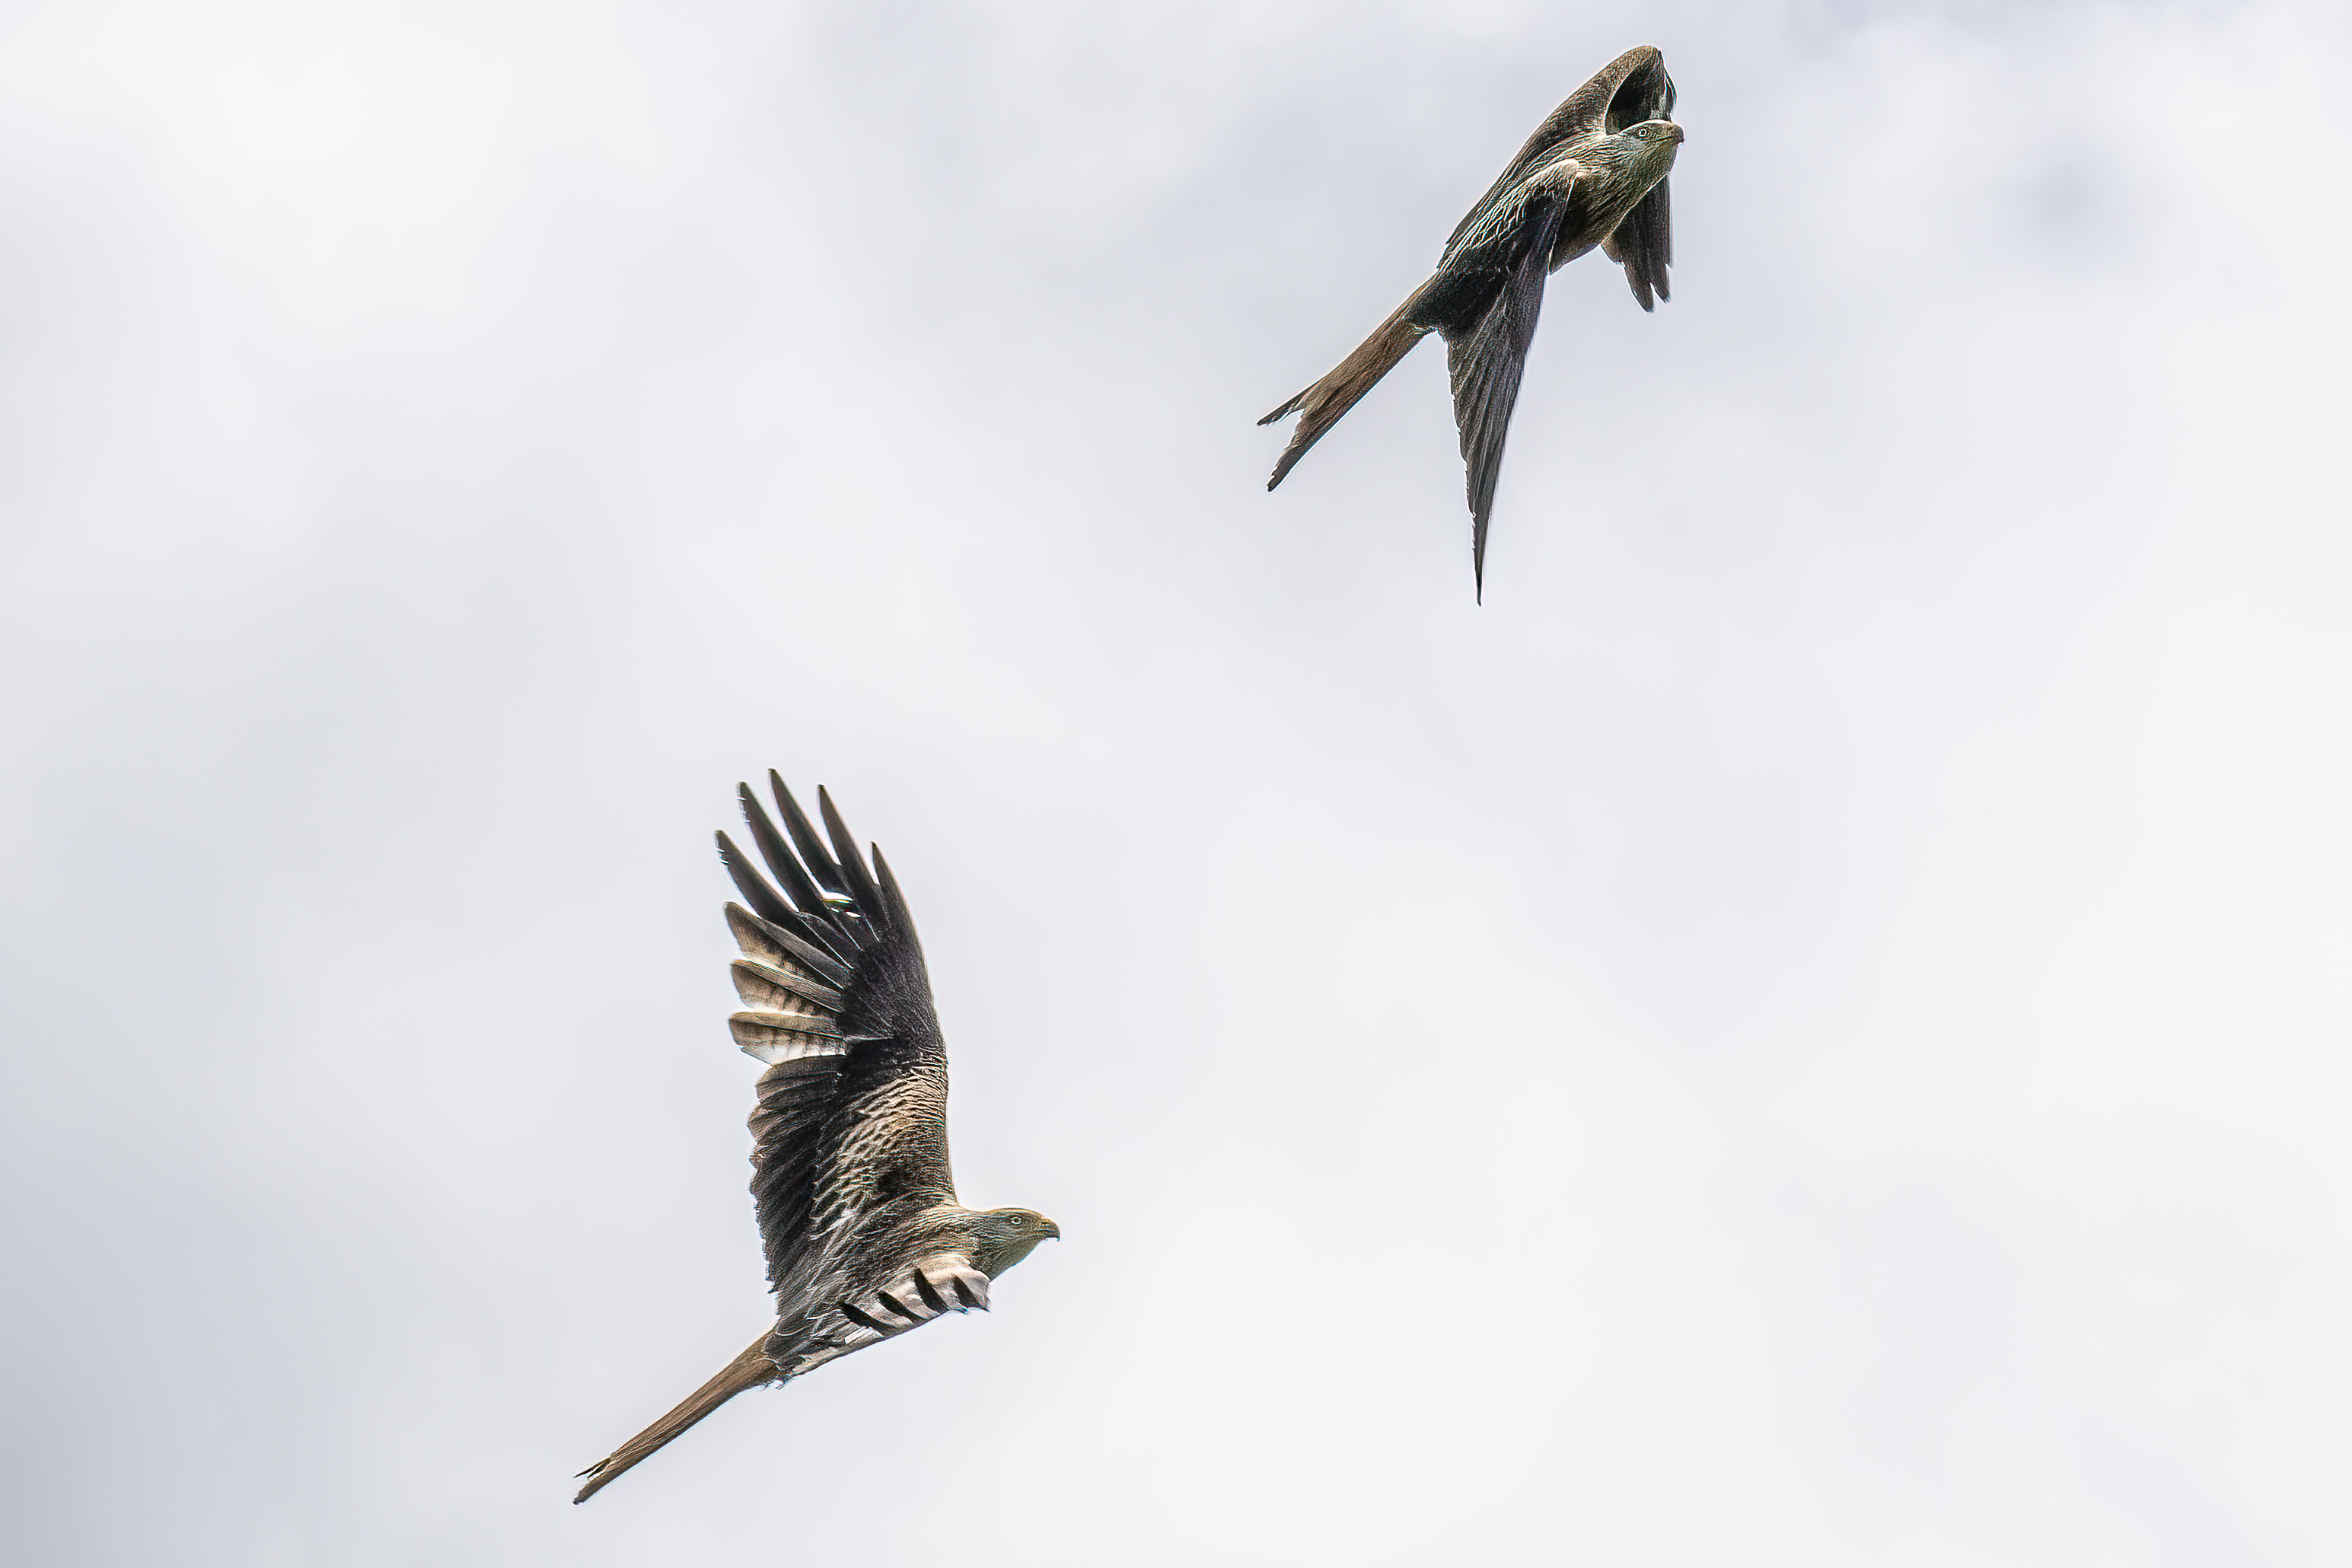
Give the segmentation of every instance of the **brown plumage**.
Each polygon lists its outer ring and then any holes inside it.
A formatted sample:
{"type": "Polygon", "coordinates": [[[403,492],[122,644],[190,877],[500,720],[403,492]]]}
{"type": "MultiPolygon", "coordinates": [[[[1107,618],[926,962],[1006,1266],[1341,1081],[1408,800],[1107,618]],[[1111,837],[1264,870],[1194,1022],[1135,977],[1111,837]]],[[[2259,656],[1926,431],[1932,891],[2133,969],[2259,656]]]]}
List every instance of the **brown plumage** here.
{"type": "Polygon", "coordinates": [[[725,915],[742,952],[731,972],[745,1009],[729,1020],[738,1046],[766,1064],[751,1119],[754,1197],[778,1311],[773,1327],[674,1409],[586,1472],[575,1502],[584,1500],[743,1390],[794,1377],[950,1312],[988,1308],[991,1281],[1059,1228],[1030,1209],[964,1209],[954,1194],[945,1134],[946,1058],[919,945],[906,904],[877,847],[870,872],[828,795],[818,793],[827,838],[821,838],[777,775],[769,774],[782,833],[747,785],[738,787],[751,835],[774,884],[722,833],[717,837],[722,858],[750,908],[730,903],[725,915]]]}
{"type": "Polygon", "coordinates": [[[1432,277],[1331,373],[1258,421],[1265,425],[1297,413],[1300,421],[1267,482],[1273,489],[1313,445],[1431,331],[1444,338],[1474,537],[1474,581],[1481,599],[1487,529],[1505,439],[1549,273],[1597,247],[1622,265],[1643,310],[1670,296],[1671,217],[1667,177],[1685,133],[1670,121],[1675,92],[1658,50],[1643,46],[1617,58],[1559,106],[1456,227],[1432,277]]]}

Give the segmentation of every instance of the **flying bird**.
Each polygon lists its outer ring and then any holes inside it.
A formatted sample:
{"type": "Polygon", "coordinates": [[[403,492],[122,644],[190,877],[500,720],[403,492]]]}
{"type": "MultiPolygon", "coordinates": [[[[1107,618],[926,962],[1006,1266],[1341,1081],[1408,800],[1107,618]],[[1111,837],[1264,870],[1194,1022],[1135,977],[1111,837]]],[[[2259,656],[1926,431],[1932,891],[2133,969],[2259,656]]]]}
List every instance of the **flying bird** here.
{"type": "Polygon", "coordinates": [[[947,1060],[922,954],[906,904],[877,846],[870,872],[826,792],[817,795],[830,849],[773,771],[769,781],[785,831],[779,830],[749,785],[738,785],[746,823],[772,884],[722,831],[719,853],[748,905],[728,904],[724,914],[741,952],[731,974],[745,1009],[729,1019],[734,1040],[765,1065],[751,1120],[755,1208],[777,1306],[774,1326],[675,1408],[589,1470],[574,1502],[583,1501],[742,1391],[793,1378],[951,1312],[989,1307],[992,1281],[1059,1231],[1054,1221],[1026,1208],[968,1209],[955,1196],[946,1138],[947,1060]]]}
{"type": "Polygon", "coordinates": [[[1433,276],[1331,373],[1258,421],[1263,426],[1298,413],[1300,419],[1266,486],[1274,489],[1312,446],[1426,334],[1436,331],[1446,342],[1454,405],[1474,527],[1474,578],[1482,600],[1484,552],[1505,438],[1549,274],[1596,247],[1623,267],[1634,296],[1646,312],[1669,295],[1668,272],[1672,253],[1668,174],[1685,132],[1670,119],[1676,93],[1659,50],[1641,46],[1620,57],[1561,103],[1452,234],[1433,276]]]}

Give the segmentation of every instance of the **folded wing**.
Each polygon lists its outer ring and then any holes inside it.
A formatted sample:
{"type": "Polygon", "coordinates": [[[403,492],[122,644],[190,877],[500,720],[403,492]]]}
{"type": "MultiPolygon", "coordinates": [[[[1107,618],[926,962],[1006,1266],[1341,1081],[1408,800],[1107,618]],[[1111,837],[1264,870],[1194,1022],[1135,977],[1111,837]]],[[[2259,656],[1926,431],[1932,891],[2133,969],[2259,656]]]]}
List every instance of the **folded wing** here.
{"type": "Polygon", "coordinates": [[[1523,375],[1527,353],[1537,325],[1547,276],[1547,260],[1567,205],[1556,199],[1528,214],[1524,235],[1508,259],[1507,274],[1492,302],[1469,331],[1447,335],[1448,362],[1469,507],[1474,520],[1474,577],[1483,596],[1483,560],[1494,496],[1509,422],[1523,375]]]}
{"type": "Polygon", "coordinates": [[[1659,49],[1641,45],[1611,62],[1567,99],[1539,125],[1515,158],[1471,209],[1446,243],[1450,251],[1476,218],[1557,154],[1570,140],[1665,116],[1674,102],[1674,89],[1659,49]],[[1662,101],[1666,106],[1656,113],[1640,112],[1662,101]]]}
{"type": "MultiPolygon", "coordinates": [[[[1670,180],[1662,178],[1641,200],[1603,245],[1604,254],[1623,267],[1633,295],[1645,310],[1654,310],[1654,300],[1671,299],[1667,271],[1672,259],[1670,180]]],[[[1659,58],[1631,73],[1611,99],[1604,127],[1612,133],[1643,121],[1672,119],[1676,89],[1659,58]]]]}

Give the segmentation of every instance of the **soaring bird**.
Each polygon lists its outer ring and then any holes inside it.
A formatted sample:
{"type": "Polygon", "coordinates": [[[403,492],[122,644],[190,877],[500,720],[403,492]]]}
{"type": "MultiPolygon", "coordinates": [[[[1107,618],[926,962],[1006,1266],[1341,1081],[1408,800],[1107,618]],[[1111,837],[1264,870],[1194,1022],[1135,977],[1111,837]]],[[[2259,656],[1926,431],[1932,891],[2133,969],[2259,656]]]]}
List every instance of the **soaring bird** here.
{"type": "Polygon", "coordinates": [[[1611,63],[1556,109],[1452,234],[1433,275],[1331,373],[1258,421],[1268,425],[1297,412],[1301,419],[1266,485],[1273,489],[1313,445],[1429,331],[1444,338],[1474,533],[1474,579],[1483,599],[1483,557],[1505,438],[1549,274],[1598,247],[1622,266],[1643,310],[1670,297],[1671,227],[1668,175],[1685,132],[1669,119],[1676,95],[1659,50],[1640,46],[1611,63]]]}
{"type": "Polygon", "coordinates": [[[946,1139],[947,1062],[921,951],[905,901],[877,846],[870,872],[828,795],[818,792],[831,851],[773,771],[769,780],[790,844],[748,785],[738,785],[746,822],[772,885],[722,831],[719,853],[750,908],[730,902],[724,913],[741,952],[731,974],[745,1009],[729,1019],[734,1040],[766,1067],[751,1119],[755,1207],[776,1300],[775,1325],[674,1409],[589,1470],[574,1502],[584,1500],[743,1390],[790,1379],[954,1311],[988,1308],[992,1281],[1059,1231],[1055,1222],[1027,1208],[968,1209],[956,1200],[946,1139]]]}

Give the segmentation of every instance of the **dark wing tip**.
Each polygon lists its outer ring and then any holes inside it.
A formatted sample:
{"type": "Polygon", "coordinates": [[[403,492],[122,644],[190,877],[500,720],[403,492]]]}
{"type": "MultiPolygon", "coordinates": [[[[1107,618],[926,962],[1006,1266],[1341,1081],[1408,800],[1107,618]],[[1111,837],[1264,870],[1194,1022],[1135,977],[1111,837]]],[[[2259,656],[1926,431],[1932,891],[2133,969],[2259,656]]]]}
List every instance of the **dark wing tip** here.
{"type": "Polygon", "coordinates": [[[818,792],[820,814],[838,864],[849,885],[848,892],[871,926],[878,926],[884,903],[853,836],[826,790],[821,785],[818,792]]]}
{"type": "Polygon", "coordinates": [[[833,894],[847,896],[849,889],[798,803],[775,769],[769,770],[769,778],[772,793],[795,846],[815,880],[833,894]]]}
{"type": "Polygon", "coordinates": [[[911,943],[919,951],[919,939],[916,936],[910,910],[904,895],[877,843],[870,847],[872,858],[882,902],[881,913],[891,932],[911,943]]]}
{"type": "Polygon", "coordinates": [[[807,910],[823,910],[824,903],[808,873],[785,843],[749,784],[739,782],[738,792],[743,817],[764,862],[775,878],[777,885],[793,903],[807,910]]]}
{"type": "Polygon", "coordinates": [[[795,913],[765,880],[724,831],[714,834],[718,852],[733,882],[752,910],[769,920],[788,925],[794,922],[795,913]]]}

